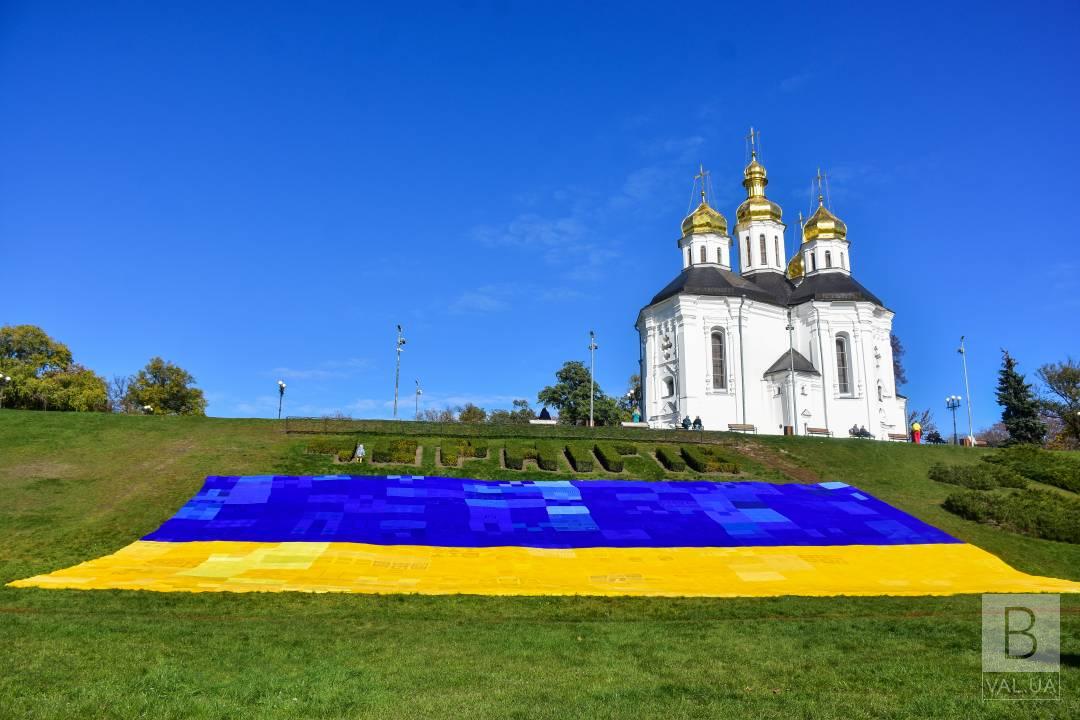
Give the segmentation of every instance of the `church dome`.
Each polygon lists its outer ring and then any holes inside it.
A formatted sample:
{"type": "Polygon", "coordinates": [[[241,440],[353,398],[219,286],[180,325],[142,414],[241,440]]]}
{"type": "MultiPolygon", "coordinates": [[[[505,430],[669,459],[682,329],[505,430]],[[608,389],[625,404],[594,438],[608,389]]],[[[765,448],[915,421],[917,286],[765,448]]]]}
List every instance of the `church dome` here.
{"type": "Polygon", "coordinates": [[[803,255],[800,248],[789,262],[787,268],[787,279],[794,280],[803,277],[804,273],[804,266],[803,255]]]}
{"type": "Polygon", "coordinates": [[[803,228],[803,241],[808,242],[815,239],[835,239],[846,241],[847,228],[845,223],[823,206],[822,197],[819,196],[819,207],[812,216],[808,219],[803,228]]]}
{"type": "Polygon", "coordinates": [[[744,180],[742,184],[747,191],[749,197],[738,207],[736,215],[738,224],[744,224],[759,220],[769,220],[781,222],[782,212],[779,205],[765,197],[765,188],[768,184],[767,173],[764,167],[757,159],[756,152],[752,154],[751,161],[744,170],[744,180]]]}
{"type": "Polygon", "coordinates": [[[685,218],[682,224],[682,231],[684,236],[696,234],[712,233],[726,235],[728,230],[726,219],[723,215],[709,206],[703,199],[701,204],[689,215],[685,218]]]}

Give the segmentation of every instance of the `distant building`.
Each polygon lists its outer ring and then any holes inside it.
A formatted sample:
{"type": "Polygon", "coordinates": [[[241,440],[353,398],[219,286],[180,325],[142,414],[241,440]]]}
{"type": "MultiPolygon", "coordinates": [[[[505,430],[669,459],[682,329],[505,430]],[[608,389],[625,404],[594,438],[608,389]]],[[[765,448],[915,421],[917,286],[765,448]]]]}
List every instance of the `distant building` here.
{"type": "Polygon", "coordinates": [[[894,314],[881,300],[854,279],[846,225],[825,206],[819,184],[818,208],[802,227],[802,242],[793,258],[784,258],[785,230],[780,206],[766,198],[767,172],[753,151],[742,180],[748,197],[738,208],[732,236],[724,216],[708,205],[703,186],[701,203],[683,222],[678,246],[683,270],[639,312],[636,325],[640,338],[643,419],[654,427],[669,427],[686,417],[700,416],[708,430],[725,430],[729,424],[754,425],[759,433],[778,434],[793,426],[800,435],[811,429],[827,429],[843,437],[852,426],[863,426],[878,439],[906,432],[906,401],[896,392],[890,336],[894,314]],[[732,243],[736,243],[741,272],[731,271],[732,243]]]}

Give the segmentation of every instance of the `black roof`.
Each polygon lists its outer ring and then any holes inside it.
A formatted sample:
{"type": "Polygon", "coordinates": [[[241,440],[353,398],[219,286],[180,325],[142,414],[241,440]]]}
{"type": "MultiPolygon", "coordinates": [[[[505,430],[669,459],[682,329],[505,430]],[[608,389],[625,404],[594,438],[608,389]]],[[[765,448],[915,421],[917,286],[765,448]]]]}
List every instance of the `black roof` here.
{"type": "Polygon", "coordinates": [[[790,350],[785,352],[762,374],[766,376],[773,373],[782,371],[787,372],[793,367],[796,372],[800,372],[818,375],[820,374],[808,359],[796,350],[790,350]]]}
{"type": "Polygon", "coordinates": [[[715,265],[697,265],[685,269],[653,298],[650,306],[679,294],[715,296],[745,296],[750,299],[773,304],[784,304],[763,288],[740,275],[715,265]]]}
{"type": "Polygon", "coordinates": [[[817,274],[804,278],[803,282],[794,290],[789,299],[789,304],[794,305],[814,300],[829,301],[868,301],[884,308],[884,303],[849,275],[842,273],[831,272],[817,274]]]}
{"type": "Polygon", "coordinates": [[[884,308],[884,303],[849,275],[841,272],[820,273],[803,279],[797,286],[780,273],[767,272],[745,277],[715,265],[697,265],[685,269],[650,301],[650,306],[680,294],[692,295],[744,297],[754,300],[784,307],[797,305],[814,300],[825,301],[868,301],[884,308]]]}

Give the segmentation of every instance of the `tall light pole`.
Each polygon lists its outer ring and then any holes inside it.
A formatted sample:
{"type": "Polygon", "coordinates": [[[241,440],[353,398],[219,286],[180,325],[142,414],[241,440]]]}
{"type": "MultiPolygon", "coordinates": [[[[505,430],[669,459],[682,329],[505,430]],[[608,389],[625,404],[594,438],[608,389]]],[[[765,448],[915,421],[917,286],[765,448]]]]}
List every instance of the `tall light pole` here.
{"type": "Polygon", "coordinates": [[[961,398],[956,395],[951,395],[946,398],[946,406],[952,413],[952,418],[954,431],[953,436],[953,444],[957,445],[956,411],[961,403],[961,398]]]}
{"type": "Polygon", "coordinates": [[[797,436],[798,418],[794,366],[794,358],[793,335],[794,326],[792,322],[792,316],[790,308],[787,313],[788,320],[786,328],[789,334],[789,375],[791,388],[792,410],[792,420],[793,434],[797,436]]]}
{"type": "Polygon", "coordinates": [[[10,376],[0,375],[0,410],[3,406],[3,400],[5,391],[7,386],[11,383],[12,379],[10,376]]]}
{"type": "Polygon", "coordinates": [[[280,420],[282,416],[283,398],[285,393],[286,385],[285,381],[279,380],[277,384],[279,391],[279,396],[278,419],[280,420]]]}
{"type": "Polygon", "coordinates": [[[419,411],[418,409],[419,399],[422,394],[422,390],[420,386],[419,380],[417,377],[416,381],[415,400],[415,420],[418,421],[419,419],[419,411]]]}
{"type": "Polygon", "coordinates": [[[402,351],[406,341],[403,335],[402,327],[399,323],[397,326],[396,359],[394,396],[393,407],[393,418],[396,420],[398,416],[398,399],[400,368],[400,360],[402,351]]]}
{"type": "Polygon", "coordinates": [[[590,354],[590,400],[589,427],[594,427],[594,406],[595,384],[594,376],[595,366],[595,352],[598,347],[595,341],[595,335],[594,331],[590,330],[590,342],[589,346],[590,354]]]}
{"type": "Polygon", "coordinates": [[[961,336],[960,345],[958,352],[961,353],[964,378],[966,399],[966,406],[968,421],[968,441],[971,447],[975,446],[973,433],[972,410],[972,406],[970,398],[970,389],[966,361],[965,336],[961,336]]]}

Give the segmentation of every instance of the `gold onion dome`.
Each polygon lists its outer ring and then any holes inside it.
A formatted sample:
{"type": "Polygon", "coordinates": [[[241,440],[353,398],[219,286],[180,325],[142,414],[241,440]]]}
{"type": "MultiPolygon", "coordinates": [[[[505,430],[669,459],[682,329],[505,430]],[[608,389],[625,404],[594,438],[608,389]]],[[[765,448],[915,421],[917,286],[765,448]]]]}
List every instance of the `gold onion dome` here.
{"type": "Polygon", "coordinates": [[[826,208],[824,206],[822,198],[819,194],[819,207],[803,226],[803,242],[808,242],[817,239],[837,239],[846,242],[846,235],[847,231],[846,224],[826,208]]]}
{"type": "Polygon", "coordinates": [[[797,251],[788,264],[787,269],[787,277],[793,280],[802,277],[804,274],[804,267],[803,256],[801,249],[797,251]]]}
{"type": "Polygon", "coordinates": [[[737,208],[737,222],[743,224],[758,220],[772,220],[781,223],[782,211],[779,205],[765,197],[765,188],[768,184],[767,173],[763,165],[758,162],[755,151],[752,155],[751,161],[744,170],[744,180],[742,184],[747,191],[749,197],[737,208]]]}
{"type": "Polygon", "coordinates": [[[682,221],[682,231],[684,236],[696,234],[713,233],[723,235],[727,235],[727,221],[723,215],[709,206],[703,198],[700,205],[682,221]]]}

